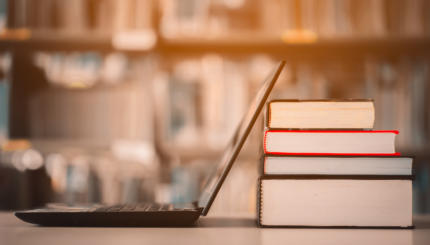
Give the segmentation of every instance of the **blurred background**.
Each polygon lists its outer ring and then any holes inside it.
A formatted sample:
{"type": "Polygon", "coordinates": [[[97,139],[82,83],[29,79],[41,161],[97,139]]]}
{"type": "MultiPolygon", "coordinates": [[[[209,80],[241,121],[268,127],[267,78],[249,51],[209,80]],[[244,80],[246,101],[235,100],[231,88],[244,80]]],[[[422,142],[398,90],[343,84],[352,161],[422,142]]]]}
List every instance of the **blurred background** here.
{"type": "MultiPolygon", "coordinates": [[[[323,99],[328,98],[374,98],[376,106],[376,129],[398,129],[397,148],[402,154],[415,156],[416,178],[414,185],[414,213],[430,213],[430,50],[430,1],[422,0],[120,0],[0,0],[0,209],[7,210],[37,207],[49,202],[63,202],[73,205],[93,203],[115,204],[145,201],[180,202],[194,200],[198,195],[202,179],[213,166],[262,81],[280,59],[286,59],[287,65],[273,92],[272,98],[323,99]]],[[[256,189],[264,119],[260,118],[210,213],[255,213],[256,189]]]]}

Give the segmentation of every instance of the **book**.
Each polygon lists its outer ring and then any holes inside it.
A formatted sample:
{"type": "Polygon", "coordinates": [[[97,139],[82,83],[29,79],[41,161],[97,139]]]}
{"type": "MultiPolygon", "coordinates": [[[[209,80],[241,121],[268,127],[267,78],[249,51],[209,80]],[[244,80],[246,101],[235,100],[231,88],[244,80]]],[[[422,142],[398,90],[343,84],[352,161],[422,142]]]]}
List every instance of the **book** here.
{"type": "Polygon", "coordinates": [[[267,227],[287,226],[310,227],[389,227],[412,228],[412,182],[413,176],[322,176],[296,175],[287,175],[285,176],[262,176],[259,180],[258,221],[260,226],[267,227]]]}
{"type": "Polygon", "coordinates": [[[263,162],[263,174],[274,175],[400,175],[408,176],[413,174],[413,157],[407,157],[373,156],[295,156],[270,155],[265,155],[262,160],[263,162]]]}
{"type": "Polygon", "coordinates": [[[417,238],[416,232],[410,229],[385,229],[381,230],[369,229],[351,230],[353,229],[261,229],[259,233],[260,235],[260,244],[265,245],[303,244],[307,245],[316,244],[372,244],[409,245],[413,245],[417,238]]]}
{"type": "Polygon", "coordinates": [[[373,128],[375,117],[375,112],[374,105],[372,100],[275,100],[268,103],[267,118],[267,127],[272,128],[323,129],[331,129],[335,128],[348,129],[369,129],[373,128]]]}
{"type": "Polygon", "coordinates": [[[391,155],[393,156],[401,154],[395,152],[395,137],[399,131],[330,131],[288,130],[266,130],[263,143],[265,154],[290,155],[391,155]]]}

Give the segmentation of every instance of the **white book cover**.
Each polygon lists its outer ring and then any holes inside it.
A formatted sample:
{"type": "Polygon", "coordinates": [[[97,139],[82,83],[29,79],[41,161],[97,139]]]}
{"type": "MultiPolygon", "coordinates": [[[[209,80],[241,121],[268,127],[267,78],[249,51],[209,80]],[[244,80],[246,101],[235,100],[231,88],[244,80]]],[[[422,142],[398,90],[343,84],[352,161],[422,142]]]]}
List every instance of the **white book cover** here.
{"type": "Polygon", "coordinates": [[[260,179],[259,214],[259,225],[265,226],[344,227],[389,227],[408,228],[412,227],[412,176],[395,179],[388,177],[378,177],[364,176],[347,177],[333,176],[325,178],[314,178],[307,176],[285,176],[281,178],[274,178],[270,175],[260,179]]]}

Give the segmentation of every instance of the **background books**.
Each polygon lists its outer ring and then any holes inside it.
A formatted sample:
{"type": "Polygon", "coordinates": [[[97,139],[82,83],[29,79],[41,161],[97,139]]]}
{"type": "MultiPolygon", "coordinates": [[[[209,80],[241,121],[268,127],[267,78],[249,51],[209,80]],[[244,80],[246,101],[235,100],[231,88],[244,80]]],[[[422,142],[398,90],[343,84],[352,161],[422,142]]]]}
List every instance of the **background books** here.
{"type": "Polygon", "coordinates": [[[120,3],[118,1],[106,0],[97,1],[92,0],[88,1],[84,0],[69,1],[53,0],[41,0],[36,3],[30,0],[19,0],[15,1],[7,1],[8,28],[27,28],[33,30],[70,32],[74,33],[81,32],[111,33],[117,31],[128,31],[136,29],[147,29],[152,27],[152,12],[153,5],[152,0],[125,0],[120,3]]]}
{"type": "Polygon", "coordinates": [[[287,38],[309,38],[358,37],[411,36],[421,35],[430,31],[430,15],[426,10],[429,4],[424,0],[398,0],[394,1],[384,0],[365,0],[361,1],[347,0],[270,0],[266,1],[258,0],[238,1],[234,3],[213,1],[202,2],[188,1],[180,2],[172,0],[158,2],[151,0],[125,0],[121,2],[109,0],[80,0],[72,1],[50,0],[41,0],[37,4],[30,0],[7,1],[8,28],[26,28],[36,30],[60,30],[64,32],[79,32],[92,31],[104,33],[111,33],[117,31],[154,28],[158,22],[161,35],[166,37],[191,36],[198,37],[203,30],[210,36],[224,35],[237,31],[255,31],[268,34],[267,30],[271,30],[272,34],[283,35],[287,38]],[[158,14],[157,9],[159,10],[159,21],[154,22],[158,14]]]}

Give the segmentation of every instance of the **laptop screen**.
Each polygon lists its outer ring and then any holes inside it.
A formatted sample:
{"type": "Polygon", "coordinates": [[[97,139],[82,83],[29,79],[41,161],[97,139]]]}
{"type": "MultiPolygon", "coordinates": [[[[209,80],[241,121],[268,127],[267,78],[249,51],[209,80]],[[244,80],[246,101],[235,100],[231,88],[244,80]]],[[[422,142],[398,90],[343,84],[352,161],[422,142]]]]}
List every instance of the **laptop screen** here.
{"type": "Polygon", "coordinates": [[[219,162],[213,171],[208,177],[205,182],[199,199],[198,206],[204,208],[202,214],[206,215],[226,177],[236,159],[258,116],[265,104],[270,93],[282,70],[285,65],[284,60],[277,65],[275,70],[267,77],[250,106],[246,113],[239,124],[232,138],[226,148],[219,162]]]}

